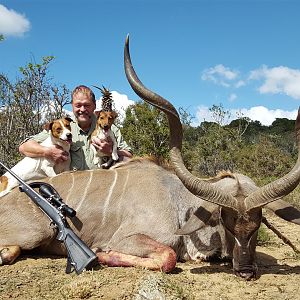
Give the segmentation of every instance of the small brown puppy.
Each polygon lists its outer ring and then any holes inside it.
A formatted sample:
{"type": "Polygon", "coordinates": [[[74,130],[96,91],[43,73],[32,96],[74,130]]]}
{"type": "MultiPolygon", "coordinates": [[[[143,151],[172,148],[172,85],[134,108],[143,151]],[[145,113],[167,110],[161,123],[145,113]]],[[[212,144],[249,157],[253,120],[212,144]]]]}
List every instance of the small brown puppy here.
{"type": "Polygon", "coordinates": [[[112,141],[113,145],[112,154],[109,158],[109,160],[105,163],[101,164],[101,158],[103,157],[107,157],[107,154],[104,153],[96,149],[94,145],[92,148],[94,149],[94,163],[99,166],[98,167],[107,169],[108,168],[113,164],[113,162],[118,160],[119,158],[117,152],[117,144],[116,139],[113,132],[112,133],[111,127],[115,120],[118,114],[114,111],[105,111],[101,110],[98,117],[97,121],[97,125],[96,128],[92,134],[92,136],[91,140],[93,141],[93,138],[103,139],[107,139],[109,137],[112,141]]]}

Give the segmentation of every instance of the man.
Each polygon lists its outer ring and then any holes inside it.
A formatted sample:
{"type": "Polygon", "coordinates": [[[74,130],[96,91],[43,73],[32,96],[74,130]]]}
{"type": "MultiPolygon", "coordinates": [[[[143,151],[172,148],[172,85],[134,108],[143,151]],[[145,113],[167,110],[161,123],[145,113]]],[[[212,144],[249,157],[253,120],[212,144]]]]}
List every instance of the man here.
{"type": "MultiPolygon", "coordinates": [[[[96,117],[94,113],[96,106],[95,96],[92,90],[84,85],[77,86],[72,93],[72,108],[75,118],[75,122],[71,123],[72,141],[71,150],[70,148],[71,161],[70,170],[84,170],[97,168],[97,166],[93,163],[94,153],[91,148],[91,135],[95,128],[96,124],[96,117]]],[[[37,157],[44,156],[58,163],[67,160],[69,154],[62,150],[60,147],[56,146],[46,147],[39,144],[47,138],[48,134],[45,130],[21,144],[19,150],[23,155],[31,157],[37,157]]],[[[130,148],[124,140],[118,128],[113,125],[112,129],[115,134],[118,145],[118,154],[121,161],[132,157],[131,150],[130,148]]],[[[99,150],[110,156],[112,152],[112,142],[108,140],[93,139],[93,145],[99,150]]]]}

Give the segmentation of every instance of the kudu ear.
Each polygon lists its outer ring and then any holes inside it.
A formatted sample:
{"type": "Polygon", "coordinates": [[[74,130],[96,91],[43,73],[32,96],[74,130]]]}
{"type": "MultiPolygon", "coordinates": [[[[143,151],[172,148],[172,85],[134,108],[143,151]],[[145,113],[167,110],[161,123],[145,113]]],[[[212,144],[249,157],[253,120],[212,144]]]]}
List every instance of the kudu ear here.
{"type": "Polygon", "coordinates": [[[272,210],[277,216],[287,221],[300,225],[300,211],[288,203],[283,200],[277,200],[266,205],[265,208],[272,210]]]}
{"type": "Polygon", "coordinates": [[[189,235],[205,226],[208,222],[212,215],[212,213],[217,207],[216,205],[210,204],[203,206],[202,206],[197,209],[183,226],[183,227],[179,229],[174,233],[177,235],[189,235]]]}

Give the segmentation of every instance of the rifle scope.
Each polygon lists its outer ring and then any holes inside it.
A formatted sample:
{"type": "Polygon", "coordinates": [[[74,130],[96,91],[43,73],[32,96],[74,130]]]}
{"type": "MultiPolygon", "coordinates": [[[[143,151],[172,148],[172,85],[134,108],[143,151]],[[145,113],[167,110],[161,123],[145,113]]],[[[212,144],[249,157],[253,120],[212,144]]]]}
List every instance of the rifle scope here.
{"type": "Polygon", "coordinates": [[[51,203],[60,210],[63,214],[68,216],[69,217],[73,217],[76,215],[76,211],[72,208],[65,204],[62,199],[58,193],[54,188],[54,187],[47,183],[41,182],[33,182],[29,184],[32,188],[39,188],[39,193],[44,197],[49,200],[50,204],[51,203]]]}

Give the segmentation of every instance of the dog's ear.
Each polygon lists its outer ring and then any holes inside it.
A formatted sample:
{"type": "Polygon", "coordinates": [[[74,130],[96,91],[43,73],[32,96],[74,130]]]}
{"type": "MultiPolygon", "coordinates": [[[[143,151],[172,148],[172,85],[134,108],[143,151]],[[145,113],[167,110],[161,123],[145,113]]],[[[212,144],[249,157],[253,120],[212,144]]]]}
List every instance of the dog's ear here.
{"type": "Polygon", "coordinates": [[[116,111],[112,111],[112,115],[114,119],[118,117],[118,113],[116,111]]]}
{"type": "Polygon", "coordinates": [[[74,122],[72,118],[67,116],[63,118],[69,122],[69,123],[74,122]]]}
{"type": "Polygon", "coordinates": [[[44,129],[48,131],[50,131],[51,130],[53,125],[53,121],[48,123],[47,122],[44,126],[44,129]]]}

